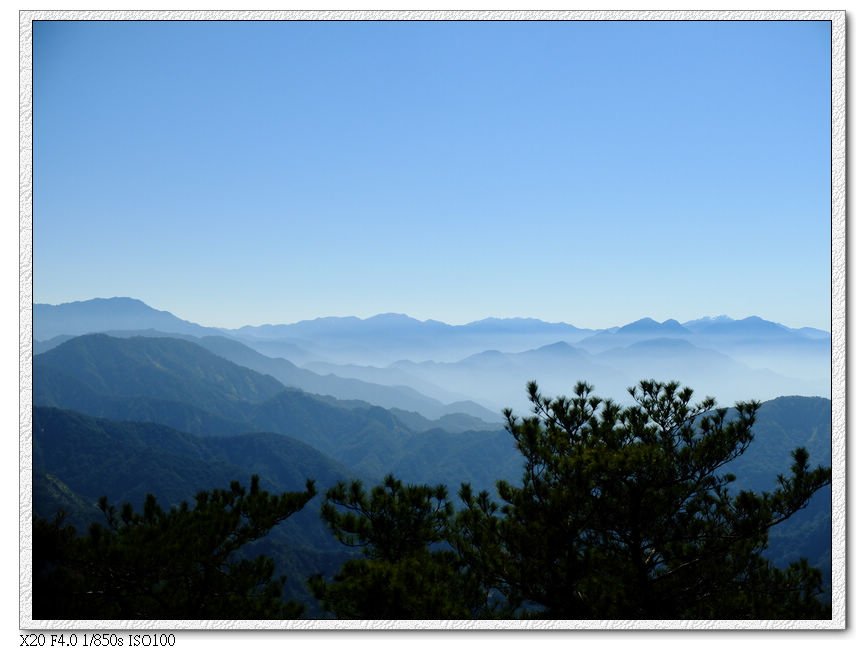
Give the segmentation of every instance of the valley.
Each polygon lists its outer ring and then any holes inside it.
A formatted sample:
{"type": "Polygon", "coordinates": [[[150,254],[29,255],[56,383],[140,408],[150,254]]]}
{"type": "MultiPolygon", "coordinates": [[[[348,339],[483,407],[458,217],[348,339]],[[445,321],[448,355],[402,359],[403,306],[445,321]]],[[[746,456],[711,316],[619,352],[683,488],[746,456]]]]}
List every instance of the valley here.
{"type": "MultiPolygon", "coordinates": [[[[104,495],[111,503],[140,505],[150,493],[165,507],[176,507],[200,491],[259,475],[264,488],[276,493],[302,490],[307,479],[314,480],[320,496],[248,550],[268,549],[280,573],[286,574],[285,597],[305,604],[308,616],[323,615],[305,584],[310,575],[331,575],[357,553],[335,541],[318,514],[324,492],[338,483],[359,480],[372,487],[390,473],[411,484],[442,484],[454,500],[464,482],[495,495],[498,481],[519,482],[524,462],[500,412],[507,406],[526,416],[525,381],[536,379],[547,393],[566,394],[577,379],[590,378],[602,394],[627,405],[626,388],[645,377],[673,378],[719,398],[721,407],[742,399],[763,398],[749,454],[731,463],[738,489],[770,490],[775,476],[788,468],[792,449],[807,445],[814,465],[830,462],[829,385],[809,370],[822,358],[828,367],[828,334],[796,331],[758,319],[658,323],[649,319],[600,332],[529,320],[489,320],[458,327],[394,316],[375,319],[324,319],[291,325],[223,330],[196,325],[128,299],[34,307],[33,410],[33,514],[50,521],[59,511],[80,533],[104,517],[95,504],[104,495]],[[782,356],[787,374],[745,364],[759,352],[763,361],[782,356]]],[[[823,490],[804,511],[774,531],[768,556],[788,564],[803,554],[828,577],[830,565],[830,514],[828,490],[823,490]]]]}

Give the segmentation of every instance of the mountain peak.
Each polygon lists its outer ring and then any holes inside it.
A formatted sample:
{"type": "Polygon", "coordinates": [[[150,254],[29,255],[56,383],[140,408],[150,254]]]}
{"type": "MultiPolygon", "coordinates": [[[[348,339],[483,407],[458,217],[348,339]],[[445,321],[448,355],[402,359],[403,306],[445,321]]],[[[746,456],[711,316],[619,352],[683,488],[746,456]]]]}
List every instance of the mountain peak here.
{"type": "Polygon", "coordinates": [[[364,322],[369,323],[414,323],[421,322],[416,319],[403,313],[387,312],[375,315],[365,319],[364,322]]]}
{"type": "Polygon", "coordinates": [[[727,317],[705,318],[690,322],[690,326],[696,333],[727,336],[748,337],[758,337],[780,335],[791,335],[792,331],[784,325],[753,315],[738,320],[727,317]]]}
{"type": "Polygon", "coordinates": [[[618,329],[618,333],[641,333],[654,332],[677,333],[687,334],[688,330],[677,321],[673,319],[669,319],[661,323],[649,317],[646,317],[627,324],[618,329]]]}
{"type": "Polygon", "coordinates": [[[114,330],[142,330],[153,329],[166,332],[196,335],[219,333],[215,328],[207,328],[179,318],[167,311],[157,310],[138,299],[127,297],[114,297],[110,298],[97,298],[54,305],[37,303],[33,305],[34,339],[44,341],[59,335],[77,335],[114,330]]]}
{"type": "Polygon", "coordinates": [[[576,347],[564,341],[558,341],[521,353],[523,355],[538,358],[562,359],[573,358],[583,358],[587,355],[584,350],[576,347]]]}
{"type": "Polygon", "coordinates": [[[767,320],[755,315],[751,315],[740,320],[740,322],[747,323],[757,323],[762,324],[767,323],[775,325],[776,323],[767,320]]]}
{"type": "Polygon", "coordinates": [[[716,316],[706,316],[688,321],[683,324],[687,327],[695,325],[704,325],[718,323],[732,322],[734,320],[727,315],[720,315],[716,316]]]}

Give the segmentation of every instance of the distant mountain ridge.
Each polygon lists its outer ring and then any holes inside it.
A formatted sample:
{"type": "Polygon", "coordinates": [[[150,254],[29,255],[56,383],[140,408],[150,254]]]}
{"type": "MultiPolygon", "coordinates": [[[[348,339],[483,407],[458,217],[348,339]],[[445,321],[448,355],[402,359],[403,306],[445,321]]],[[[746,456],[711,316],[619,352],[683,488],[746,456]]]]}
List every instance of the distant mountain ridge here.
{"type": "Polygon", "coordinates": [[[280,325],[246,326],[235,330],[207,328],[152,309],[137,300],[117,298],[53,306],[35,306],[35,351],[41,352],[86,328],[122,336],[126,332],[150,330],[190,338],[228,359],[277,378],[283,383],[309,392],[418,413],[432,420],[460,412],[495,423],[501,408],[523,401],[525,382],[531,379],[550,384],[552,392],[568,391],[576,380],[589,380],[605,393],[620,399],[625,388],[642,378],[678,379],[725,401],[755,397],[763,399],[792,394],[829,396],[831,334],[814,328],[796,329],[755,316],[737,320],[726,316],[709,316],[682,323],[672,318],[660,322],[649,317],[602,330],[582,329],[566,323],[552,323],[530,318],[489,318],[457,326],[434,320],[421,321],[404,314],[390,313],[369,317],[328,317],[280,325]],[[52,340],[42,339],[45,333],[56,335],[52,340]]]}
{"type": "Polygon", "coordinates": [[[663,322],[658,322],[651,318],[643,318],[627,324],[618,328],[616,334],[635,333],[644,333],[659,334],[680,333],[687,334],[691,332],[674,319],[669,319],[663,322]]]}
{"type": "Polygon", "coordinates": [[[586,328],[563,322],[554,323],[527,317],[496,318],[491,317],[459,325],[454,325],[432,319],[420,320],[401,313],[384,313],[365,318],[353,316],[339,317],[325,317],[282,324],[248,325],[233,329],[208,327],[181,319],[167,311],[157,310],[134,298],[116,297],[112,298],[98,298],[55,305],[40,303],[34,304],[34,339],[44,341],[62,334],[73,335],[125,329],[150,329],[201,336],[214,335],[247,335],[259,338],[300,338],[311,333],[318,335],[354,335],[384,331],[421,332],[440,335],[446,332],[513,332],[524,333],[528,330],[558,331],[585,336],[598,333],[671,332],[690,334],[711,330],[727,332],[783,331],[816,335],[829,335],[828,331],[808,327],[796,329],[755,316],[737,320],[725,315],[711,317],[707,316],[682,323],[672,318],[662,322],[646,317],[620,326],[600,329],[586,328]]]}
{"type": "Polygon", "coordinates": [[[98,298],[55,305],[36,303],[33,307],[33,339],[43,341],[61,335],[77,335],[102,332],[111,329],[119,330],[128,329],[153,329],[200,336],[220,334],[222,330],[203,326],[181,319],[167,311],[156,310],[137,299],[126,297],[98,298]]]}
{"type": "MultiPolygon", "coordinates": [[[[737,399],[764,398],[754,430],[753,452],[732,468],[740,479],[738,486],[761,489],[789,466],[791,448],[807,444],[814,462],[829,462],[831,402],[808,392],[812,384],[780,376],[772,369],[773,355],[798,364],[803,356],[822,364],[829,342],[817,332],[799,331],[754,317],[749,319],[708,318],[690,327],[673,320],[644,319],[572,340],[567,329],[552,324],[543,335],[521,333],[518,321],[506,323],[504,336],[498,323],[485,323],[492,333],[465,335],[458,359],[402,360],[378,367],[316,362],[329,376],[256,352],[249,341],[226,332],[164,333],[153,328],[117,330],[118,335],[57,333],[33,359],[34,443],[34,507],[45,517],[63,508],[82,524],[99,516],[92,503],[98,494],[137,501],[144,492],[157,492],[170,503],[257,471],[273,489],[288,489],[311,475],[323,490],[334,480],[355,476],[372,483],[391,471],[407,482],[446,483],[454,496],[461,482],[470,481],[476,489],[494,489],[495,480],[518,481],[523,467],[512,438],[504,429],[479,422],[470,414],[476,404],[449,403],[456,411],[429,420],[415,410],[387,409],[356,399],[347,400],[287,387],[288,382],[309,382],[331,392],[353,387],[372,390],[337,374],[343,371],[377,378],[380,387],[407,394],[423,402],[422,385],[455,394],[488,396],[491,409],[507,406],[524,415],[526,380],[537,379],[546,394],[569,393],[575,381],[584,379],[597,386],[596,394],[629,405],[632,400],[618,392],[642,378],[677,380],[696,389],[696,398],[712,393],[726,407],[737,399]],[[731,355],[739,351],[763,354],[768,366],[749,367],[731,355]],[[787,393],[809,396],[765,397],[781,387],[787,393]],[[749,328],[764,334],[748,338],[749,328]],[[717,386],[731,389],[719,395],[717,386]]],[[[327,535],[312,506],[267,542],[291,551],[279,561],[292,572],[291,590],[302,594],[306,575],[331,568],[345,554],[327,535]]],[[[805,553],[826,570],[830,559],[830,509],[827,489],[799,517],[780,527],[768,551],[781,561],[792,561],[805,553]]],[[[387,315],[375,322],[393,327],[412,326],[410,317],[387,315]]],[[[374,348],[400,338],[392,333],[380,339],[372,336],[362,344],[374,348]]],[[[175,327],[198,326],[158,315],[158,321],[175,327]]],[[[339,350],[314,340],[315,352],[339,350]]],[[[152,325],[145,317],[125,324],[152,325]]],[[[447,346],[458,340],[441,337],[447,346]]]]}

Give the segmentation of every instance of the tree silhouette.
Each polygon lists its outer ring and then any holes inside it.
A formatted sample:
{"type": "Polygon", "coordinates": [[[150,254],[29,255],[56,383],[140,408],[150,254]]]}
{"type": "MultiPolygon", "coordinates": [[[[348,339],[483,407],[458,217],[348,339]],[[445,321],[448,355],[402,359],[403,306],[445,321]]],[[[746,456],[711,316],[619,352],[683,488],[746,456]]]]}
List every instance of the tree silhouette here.
{"type": "Polygon", "coordinates": [[[739,403],[733,412],[717,408],[712,398],[693,405],[693,391],[677,384],[646,381],[629,390],[637,405],[626,408],[595,396],[587,383],[576,384],[573,397],[542,397],[535,382],[527,384],[534,415],[521,419],[506,409],[506,425],[525,461],[522,486],[498,483],[499,506],[488,493],[475,494],[464,483],[460,495],[466,509],[457,514],[451,541],[465,563],[484,585],[525,615],[574,619],[642,619],[805,618],[830,617],[829,608],[819,602],[820,574],[803,560],[781,570],[763,557],[770,529],[806,506],[813,493],[830,482],[829,468],[809,469],[807,451],[795,449],[790,475],[779,476],[773,492],[734,491],[734,477],[724,467],[747,451],[759,406],[756,402],[739,403]]]}
{"type": "Polygon", "coordinates": [[[193,507],[184,502],[166,511],[148,494],[141,513],[135,512],[130,504],[123,505],[119,512],[104,496],[99,502],[107,525],[94,524],[86,537],[77,537],[72,527],[64,526],[60,516],[52,522],[37,520],[34,524],[34,618],[67,619],[237,619],[295,618],[302,613],[302,606],[282,600],[284,578],[274,579],[274,561],[262,555],[252,559],[241,557],[239,551],[249,543],[266,535],[273,527],[301,509],[315,494],[314,483],[308,482],[305,491],[272,495],[260,488],[258,476],[253,476],[248,490],[235,481],[228,490],[218,489],[197,494],[193,507]]]}
{"type": "Polygon", "coordinates": [[[380,485],[373,487],[367,494],[359,480],[348,485],[341,483],[329,490],[322,508],[322,517],[336,537],[345,545],[362,548],[364,557],[347,561],[331,582],[318,575],[310,580],[311,589],[324,608],[340,618],[365,619],[445,619],[470,618],[476,615],[486,599],[476,579],[462,571],[457,556],[446,544],[453,511],[445,486],[406,485],[389,474],[380,485]]]}

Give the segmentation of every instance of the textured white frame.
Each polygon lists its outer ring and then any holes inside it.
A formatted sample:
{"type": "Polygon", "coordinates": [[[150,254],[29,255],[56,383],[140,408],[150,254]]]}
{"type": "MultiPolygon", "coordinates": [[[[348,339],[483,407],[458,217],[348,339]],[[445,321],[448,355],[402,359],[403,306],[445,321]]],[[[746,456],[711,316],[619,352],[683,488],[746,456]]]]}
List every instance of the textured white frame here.
{"type": "Polygon", "coordinates": [[[688,629],[699,630],[846,630],[847,567],[846,562],[846,358],[846,14],[841,11],[434,11],[20,11],[19,18],[20,76],[19,81],[19,236],[19,321],[20,325],[19,390],[19,627],[28,630],[293,630],[594,630],[603,629],[646,630],[688,629]],[[32,212],[33,169],[32,94],[32,24],[33,20],[91,20],[110,21],[133,20],[329,20],[352,21],[387,20],[454,20],[671,21],[831,21],[831,184],[831,307],[832,374],[831,389],[832,445],[832,619],[824,621],[661,620],[649,621],[632,620],[480,621],[340,621],[309,620],[293,621],[230,621],[124,620],[88,621],[32,619],[32,260],[33,249],[32,212]]]}

